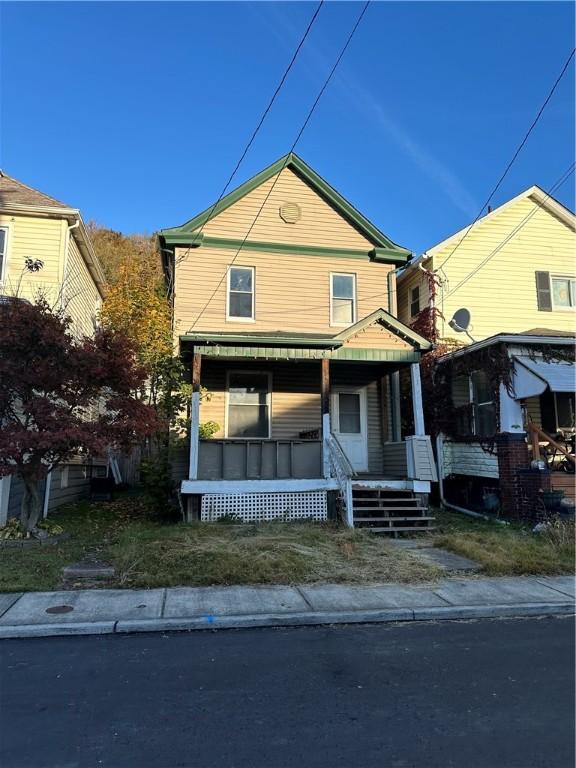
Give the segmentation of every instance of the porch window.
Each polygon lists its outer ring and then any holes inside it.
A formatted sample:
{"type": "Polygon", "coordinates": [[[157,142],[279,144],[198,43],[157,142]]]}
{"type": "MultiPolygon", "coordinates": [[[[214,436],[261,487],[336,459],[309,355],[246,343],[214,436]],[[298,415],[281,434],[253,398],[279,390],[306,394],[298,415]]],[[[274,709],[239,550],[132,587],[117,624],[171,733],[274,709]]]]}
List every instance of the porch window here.
{"type": "Polygon", "coordinates": [[[330,305],[330,321],[331,325],[350,325],[356,321],[356,274],[331,273],[331,280],[330,305]]]}
{"type": "Polygon", "coordinates": [[[455,425],[457,434],[463,437],[471,435],[479,437],[492,437],[496,432],[496,404],[489,378],[484,370],[473,371],[470,376],[456,376],[452,382],[452,398],[456,411],[455,425]]]}
{"type": "Polygon", "coordinates": [[[268,373],[260,372],[228,372],[228,392],[227,425],[226,433],[228,438],[270,438],[270,377],[268,373]]]}
{"type": "Polygon", "coordinates": [[[232,320],[254,320],[254,273],[255,271],[253,267],[240,267],[234,266],[229,268],[228,277],[227,304],[227,319],[232,320]]]}
{"type": "Polygon", "coordinates": [[[571,309],[576,307],[576,279],[565,276],[551,276],[553,305],[555,309],[571,309]]]}
{"type": "Polygon", "coordinates": [[[556,421],[558,430],[566,430],[571,431],[576,428],[576,418],[575,395],[571,393],[555,393],[555,399],[556,421]]]}
{"type": "Polygon", "coordinates": [[[2,282],[4,278],[4,274],[6,257],[7,231],[7,228],[0,228],[0,282],[2,282]]]}
{"type": "Polygon", "coordinates": [[[421,287],[417,286],[413,288],[412,287],[411,292],[410,313],[412,318],[419,314],[420,310],[420,288],[421,287]]]}

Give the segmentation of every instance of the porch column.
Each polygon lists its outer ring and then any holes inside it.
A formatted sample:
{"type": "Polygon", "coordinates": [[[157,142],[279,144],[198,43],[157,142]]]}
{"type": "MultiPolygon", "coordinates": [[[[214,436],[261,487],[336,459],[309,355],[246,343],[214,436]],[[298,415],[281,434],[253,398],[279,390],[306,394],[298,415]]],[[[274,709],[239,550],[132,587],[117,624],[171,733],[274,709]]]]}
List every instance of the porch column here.
{"type": "Polygon", "coordinates": [[[324,357],[321,361],[321,403],[322,425],[322,463],[323,477],[327,479],[330,475],[330,467],[328,445],[328,440],[330,433],[330,415],[329,411],[330,393],[330,360],[324,357]]]}
{"type": "Polygon", "coordinates": [[[394,442],[400,442],[402,438],[401,435],[401,418],[400,395],[400,375],[397,370],[388,376],[389,384],[391,415],[391,421],[392,431],[391,440],[394,442]]]}
{"type": "Polygon", "coordinates": [[[416,436],[425,435],[425,431],[422,400],[422,394],[420,372],[420,367],[419,363],[413,363],[411,366],[411,382],[412,398],[414,422],[414,433],[416,436]]]}
{"type": "Polygon", "coordinates": [[[199,427],[200,389],[201,365],[201,354],[195,352],[193,356],[192,373],[192,392],[191,407],[190,430],[189,479],[197,479],[198,469],[199,427]]]}
{"type": "Polygon", "coordinates": [[[499,431],[503,433],[522,434],[525,432],[523,422],[524,420],[520,401],[513,398],[508,391],[505,385],[501,383],[499,387],[499,407],[500,411],[499,415],[500,427],[499,431]]]}

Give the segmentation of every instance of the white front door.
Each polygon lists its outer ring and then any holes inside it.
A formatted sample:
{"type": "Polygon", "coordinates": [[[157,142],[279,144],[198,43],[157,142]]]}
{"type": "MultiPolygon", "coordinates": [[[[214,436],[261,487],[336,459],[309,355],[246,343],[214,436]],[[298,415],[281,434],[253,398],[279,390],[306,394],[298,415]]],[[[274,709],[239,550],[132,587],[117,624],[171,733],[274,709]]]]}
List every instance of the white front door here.
{"type": "Polygon", "coordinates": [[[366,395],[365,388],[340,387],[332,391],[331,400],[332,405],[331,412],[331,421],[332,431],[340,443],[343,450],[354,469],[359,472],[368,471],[367,418],[366,395]]]}

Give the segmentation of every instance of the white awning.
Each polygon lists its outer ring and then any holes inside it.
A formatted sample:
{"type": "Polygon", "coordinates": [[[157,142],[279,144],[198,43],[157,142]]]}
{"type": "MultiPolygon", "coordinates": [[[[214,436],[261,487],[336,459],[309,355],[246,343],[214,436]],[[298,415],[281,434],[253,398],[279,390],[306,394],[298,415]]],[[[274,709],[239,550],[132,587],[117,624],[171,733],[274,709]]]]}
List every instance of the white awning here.
{"type": "Polygon", "coordinates": [[[576,392],[576,367],[573,363],[556,361],[548,362],[541,359],[534,359],[528,356],[518,355],[514,358],[514,384],[515,400],[542,394],[548,386],[552,392],[576,392]]]}

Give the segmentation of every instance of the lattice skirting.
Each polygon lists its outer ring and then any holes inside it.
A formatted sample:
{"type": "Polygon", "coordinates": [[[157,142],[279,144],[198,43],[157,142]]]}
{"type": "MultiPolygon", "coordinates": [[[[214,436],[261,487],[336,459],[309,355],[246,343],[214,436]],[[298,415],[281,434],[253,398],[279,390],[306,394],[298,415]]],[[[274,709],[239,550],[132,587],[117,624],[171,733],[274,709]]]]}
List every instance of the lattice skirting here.
{"type": "Polygon", "coordinates": [[[312,491],[314,492],[262,493],[215,494],[206,494],[202,496],[201,511],[201,520],[207,522],[213,522],[226,515],[234,516],[245,522],[260,522],[274,520],[299,520],[310,519],[318,521],[327,520],[327,496],[325,491],[312,491]]]}

